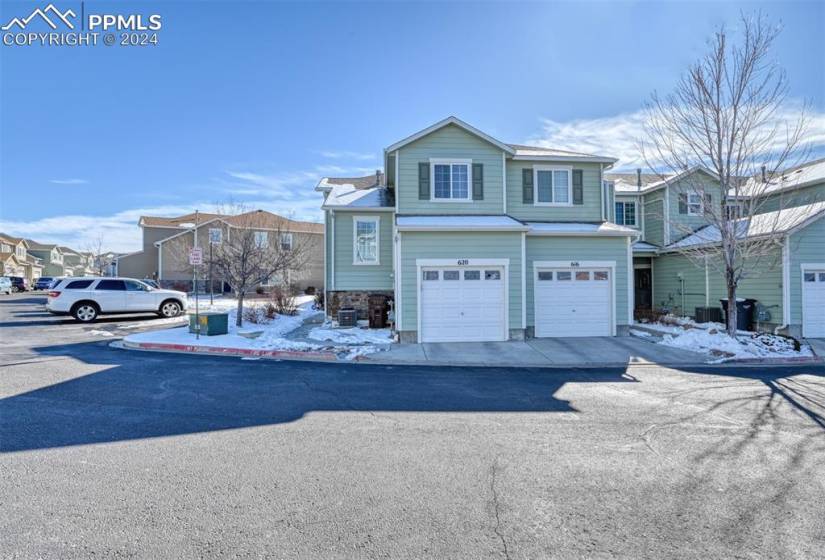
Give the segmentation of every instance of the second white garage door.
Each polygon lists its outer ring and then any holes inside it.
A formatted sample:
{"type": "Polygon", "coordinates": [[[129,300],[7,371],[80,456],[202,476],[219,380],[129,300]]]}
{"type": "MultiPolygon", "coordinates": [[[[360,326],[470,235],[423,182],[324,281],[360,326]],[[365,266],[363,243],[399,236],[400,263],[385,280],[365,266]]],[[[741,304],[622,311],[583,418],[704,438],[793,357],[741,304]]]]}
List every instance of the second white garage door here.
{"type": "Polygon", "coordinates": [[[802,333],[804,337],[811,338],[825,337],[825,269],[821,270],[805,269],[803,273],[802,304],[802,333]]]}
{"type": "Polygon", "coordinates": [[[420,328],[421,342],[500,341],[507,340],[504,267],[434,267],[421,269],[420,316],[420,328]]]}
{"type": "Polygon", "coordinates": [[[534,276],[535,318],[535,337],[565,337],[612,336],[612,270],[599,268],[565,269],[536,269],[534,276]]]}

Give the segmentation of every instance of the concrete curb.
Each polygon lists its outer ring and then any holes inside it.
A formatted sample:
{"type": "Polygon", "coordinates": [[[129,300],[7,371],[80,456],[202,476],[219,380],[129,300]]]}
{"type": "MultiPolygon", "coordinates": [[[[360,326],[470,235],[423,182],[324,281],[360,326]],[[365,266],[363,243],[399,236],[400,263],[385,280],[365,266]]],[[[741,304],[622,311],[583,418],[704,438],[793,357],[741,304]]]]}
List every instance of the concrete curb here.
{"type": "Polygon", "coordinates": [[[265,359],[316,362],[389,366],[463,367],[484,368],[523,368],[559,369],[642,368],[699,368],[776,367],[825,363],[822,358],[789,358],[781,361],[757,360],[728,361],[719,363],[699,362],[694,363],[658,362],[628,363],[624,362],[535,364],[504,365],[485,362],[473,363],[469,362],[455,363],[436,361],[410,361],[388,360],[377,357],[380,353],[363,356],[358,356],[351,360],[340,359],[335,352],[327,351],[318,352],[275,350],[259,350],[158,343],[136,343],[123,340],[110,342],[111,347],[120,349],[153,352],[233,357],[251,357],[265,359]]]}
{"type": "Polygon", "coordinates": [[[231,357],[251,357],[269,359],[286,359],[286,360],[335,362],[339,361],[337,354],[329,351],[315,352],[283,350],[265,350],[202,346],[186,344],[151,343],[137,343],[124,340],[114,341],[109,346],[122,349],[173,353],[226,356],[231,357]]]}

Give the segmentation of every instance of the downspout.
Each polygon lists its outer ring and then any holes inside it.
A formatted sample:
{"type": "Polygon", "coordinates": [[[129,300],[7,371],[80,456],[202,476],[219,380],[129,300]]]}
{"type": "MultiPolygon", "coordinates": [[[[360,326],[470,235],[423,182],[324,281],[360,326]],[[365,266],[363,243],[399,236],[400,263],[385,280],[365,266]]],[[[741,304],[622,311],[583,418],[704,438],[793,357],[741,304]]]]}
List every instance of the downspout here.
{"type": "Polygon", "coordinates": [[[709,307],[709,276],[708,261],[708,257],[706,254],[704,258],[705,278],[705,307],[709,307]]]}
{"type": "Polygon", "coordinates": [[[606,205],[605,199],[606,197],[605,193],[606,187],[605,182],[603,178],[603,170],[604,164],[600,162],[599,167],[600,171],[599,175],[600,179],[600,186],[601,214],[601,218],[603,222],[606,221],[606,215],[605,211],[606,205]]]}
{"type": "Polygon", "coordinates": [[[334,210],[330,210],[331,222],[331,248],[330,269],[331,267],[330,276],[330,290],[335,290],[335,222],[335,214],[334,210]]]}
{"type": "MultiPolygon", "coordinates": [[[[783,314],[783,323],[774,329],[774,334],[778,334],[780,331],[788,328],[791,321],[790,314],[790,281],[789,238],[787,235],[781,244],[782,258],[782,268],[783,272],[782,279],[782,292],[783,314]]],[[[776,243],[779,244],[778,240],[776,243]]]]}

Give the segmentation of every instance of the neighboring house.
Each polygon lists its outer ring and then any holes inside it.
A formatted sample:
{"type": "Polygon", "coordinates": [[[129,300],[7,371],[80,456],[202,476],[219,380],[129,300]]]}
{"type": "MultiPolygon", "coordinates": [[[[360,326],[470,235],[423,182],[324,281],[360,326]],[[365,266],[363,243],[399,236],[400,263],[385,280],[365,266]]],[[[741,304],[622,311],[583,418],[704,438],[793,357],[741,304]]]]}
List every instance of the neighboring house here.
{"type": "Polygon", "coordinates": [[[28,249],[29,254],[41,260],[42,264],[42,275],[54,277],[67,276],[73,276],[73,270],[69,267],[64,267],[63,254],[58,245],[54,244],[43,244],[27,239],[28,249]]]}
{"type": "Polygon", "coordinates": [[[63,256],[63,260],[64,270],[71,271],[71,275],[79,277],[84,276],[95,276],[97,274],[93,267],[94,259],[87,253],[79,252],[63,245],[58,247],[63,256]]]}
{"type": "Polygon", "coordinates": [[[641,234],[637,230],[608,222],[607,189],[603,188],[603,173],[616,159],[555,149],[504,143],[451,116],[384,149],[385,174],[356,178],[323,178],[315,189],[324,193],[327,312],[333,319],[341,307],[353,307],[366,319],[369,295],[382,294],[393,298],[395,326],[404,342],[491,341],[536,337],[609,336],[625,333],[633,318],[632,244],[641,234]]]}
{"type": "Polygon", "coordinates": [[[163,286],[191,287],[193,271],[188,262],[189,249],[196,245],[204,249],[204,262],[208,262],[209,238],[221,240],[232,235],[232,231],[239,228],[253,229],[260,234],[262,242],[271,245],[281,243],[283,247],[304,246],[308,248],[309,258],[307,265],[301,270],[290,271],[285,278],[271,280],[264,286],[293,285],[302,290],[312,287],[319,290],[323,289],[323,225],[318,223],[293,221],[260,209],[239,215],[193,214],[172,218],[143,216],[139,223],[143,231],[144,247],[142,251],[120,256],[115,259],[117,274],[121,276],[156,279],[163,286]],[[280,231],[282,239],[274,239],[280,231]]]}
{"type": "MultiPolygon", "coordinates": [[[[825,160],[818,160],[786,171],[767,186],[760,177],[747,179],[741,190],[744,195],[729,204],[729,212],[736,212],[735,207],[756,203],[747,194],[760,193],[758,215],[740,222],[742,239],[776,237],[776,252],[760,257],[757,269],[738,286],[737,297],[757,299],[757,329],[776,330],[797,337],[825,337],[825,219],[825,160]]],[[[678,183],[686,179],[686,173],[661,180],[658,176],[642,175],[616,174],[606,174],[608,197],[614,197],[613,221],[641,229],[642,239],[634,245],[635,299],[639,316],[651,308],[669,309],[680,315],[695,316],[696,307],[719,307],[719,299],[727,297],[725,280],[712,262],[700,263],[684,254],[684,250],[718,246],[719,233],[702,215],[701,203],[719,204],[721,192],[712,174],[702,170],[693,170],[707,181],[707,197],[691,196],[688,201],[678,183]],[[628,224],[622,203],[633,205],[636,213],[636,223],[628,224]]],[[[696,176],[692,176],[690,192],[694,191],[696,176]]]]}
{"type": "Polygon", "coordinates": [[[15,237],[4,234],[0,234],[0,253],[4,254],[9,253],[13,253],[15,258],[10,261],[6,256],[7,265],[16,272],[12,273],[6,271],[6,274],[24,277],[30,285],[42,275],[42,261],[38,258],[28,253],[29,243],[23,238],[15,237]]]}

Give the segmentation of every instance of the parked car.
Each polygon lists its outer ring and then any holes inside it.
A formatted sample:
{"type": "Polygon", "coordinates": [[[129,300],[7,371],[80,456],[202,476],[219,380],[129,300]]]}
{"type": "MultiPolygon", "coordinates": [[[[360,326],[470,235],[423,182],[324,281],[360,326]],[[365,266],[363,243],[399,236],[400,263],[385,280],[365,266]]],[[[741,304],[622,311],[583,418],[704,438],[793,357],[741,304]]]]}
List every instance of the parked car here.
{"type": "Polygon", "coordinates": [[[100,314],[114,314],[154,312],[160,316],[170,318],[180,315],[187,309],[187,293],[171,290],[155,289],[141,281],[129,278],[70,277],[63,279],[49,290],[46,307],[50,313],[62,315],[71,315],[80,322],[93,322],[100,314]]]}
{"type": "Polygon", "coordinates": [[[12,291],[12,283],[9,277],[0,277],[0,293],[7,294],[11,295],[12,291]]]}
{"type": "Polygon", "coordinates": [[[53,288],[59,283],[63,280],[67,278],[68,277],[54,277],[51,282],[47,289],[51,289],[53,288]]]}
{"type": "Polygon", "coordinates": [[[141,281],[146,284],[156,289],[160,289],[160,286],[157,281],[150,279],[143,278],[141,281]]]}
{"type": "Polygon", "coordinates": [[[24,292],[29,289],[28,284],[25,278],[17,276],[8,276],[12,284],[12,292],[24,292]]]}
{"type": "Polygon", "coordinates": [[[46,290],[50,288],[55,278],[46,276],[42,276],[35,281],[33,289],[36,290],[46,290]]]}

